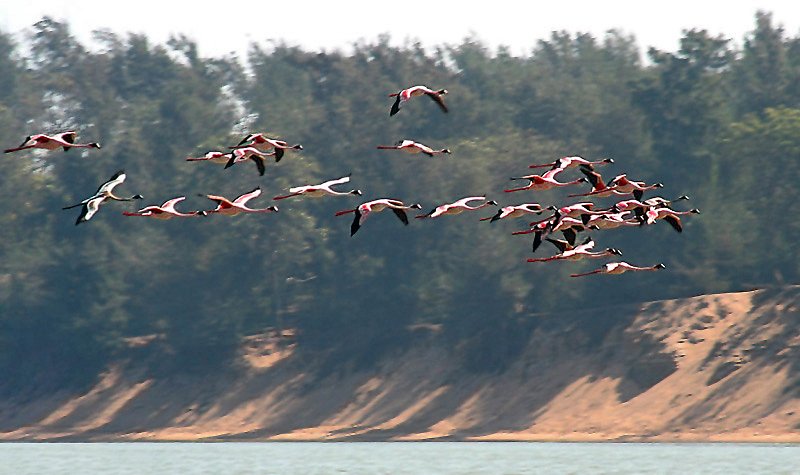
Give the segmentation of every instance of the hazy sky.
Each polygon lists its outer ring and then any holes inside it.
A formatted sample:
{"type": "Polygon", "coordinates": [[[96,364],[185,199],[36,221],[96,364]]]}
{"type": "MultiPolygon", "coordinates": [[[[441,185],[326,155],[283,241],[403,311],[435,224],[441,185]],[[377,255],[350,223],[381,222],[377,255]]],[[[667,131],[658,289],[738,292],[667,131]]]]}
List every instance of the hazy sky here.
{"type": "Polygon", "coordinates": [[[155,42],[164,43],[170,34],[182,33],[197,41],[202,55],[217,56],[232,52],[243,55],[251,42],[265,44],[272,38],[311,50],[346,49],[360,38],[372,42],[382,33],[390,33],[393,44],[401,44],[408,38],[420,40],[426,46],[457,43],[472,34],[491,47],[508,45],[513,54],[527,54],[539,39],[547,38],[551,31],[587,32],[601,38],[605,31],[614,28],[635,36],[640,46],[675,51],[683,28],[703,28],[714,34],[723,34],[740,44],[746,32],[753,30],[755,12],[759,9],[772,12],[775,23],[782,25],[791,37],[800,32],[800,0],[663,0],[659,1],[613,0],[536,1],[514,0],[465,1],[447,0],[400,1],[362,0],[319,1],[301,0],[266,1],[234,0],[230,1],[184,2],[141,0],[130,2],[116,2],[112,0],[29,0],[0,2],[0,30],[18,34],[46,15],[69,22],[73,32],[81,41],[89,43],[93,29],[108,28],[119,33],[145,33],[155,42]]]}

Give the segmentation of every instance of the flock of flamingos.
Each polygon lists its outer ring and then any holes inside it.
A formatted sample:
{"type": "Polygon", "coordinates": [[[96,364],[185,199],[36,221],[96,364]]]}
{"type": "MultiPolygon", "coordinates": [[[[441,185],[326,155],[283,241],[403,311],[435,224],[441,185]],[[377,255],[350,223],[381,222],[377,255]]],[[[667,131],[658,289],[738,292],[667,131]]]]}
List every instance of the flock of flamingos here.
{"type": "MultiPolygon", "coordinates": [[[[526,182],[524,186],[503,190],[508,193],[545,190],[588,183],[592,188],[587,192],[571,194],[570,197],[613,197],[622,200],[610,206],[598,209],[593,202],[584,201],[561,207],[554,206],[544,207],[534,202],[500,207],[495,214],[479,220],[492,222],[553,212],[548,217],[531,222],[528,229],[513,234],[533,234],[533,253],[544,240],[554,245],[559,252],[549,257],[529,258],[527,262],[592,259],[622,255],[615,247],[593,252],[595,243],[589,236],[578,243],[578,235],[587,231],[621,227],[651,225],[660,220],[667,222],[678,232],[682,232],[681,216],[700,212],[696,209],[677,211],[669,207],[673,202],[688,199],[685,195],[672,200],[657,196],[643,200],[644,192],[663,187],[660,183],[649,184],[629,179],[624,173],[606,181],[594,168],[614,162],[610,159],[590,161],[578,156],[568,156],[548,163],[529,165],[530,169],[549,168],[546,172],[510,178],[526,182]],[[558,176],[570,169],[577,169],[583,176],[570,181],[559,181],[558,176]],[[560,232],[564,239],[551,237],[560,232]]],[[[205,161],[222,164],[226,167],[253,160],[260,175],[264,175],[268,156],[278,163],[287,150],[303,150],[300,144],[290,145],[285,141],[271,138],[261,133],[253,133],[246,136],[227,152],[211,151],[200,157],[189,157],[186,161],[205,161]]],[[[201,195],[216,203],[216,209],[180,212],[175,208],[186,196],[175,197],[159,205],[150,205],[133,212],[122,212],[126,215],[162,219],[203,216],[218,214],[231,216],[243,213],[270,213],[278,211],[278,207],[252,208],[246,204],[261,195],[261,187],[256,188],[231,200],[219,195],[201,195]]],[[[354,208],[336,212],[336,216],[355,214],[350,229],[351,237],[359,230],[369,216],[384,210],[391,210],[405,226],[409,224],[407,210],[423,208],[419,203],[409,204],[389,197],[367,201],[354,208]]],[[[91,219],[107,201],[130,201],[143,199],[139,194],[128,197],[117,196],[112,191],[126,180],[125,172],[119,171],[99,187],[93,195],[64,209],[82,207],[76,225],[91,219]]],[[[20,146],[4,150],[8,153],[35,148],[49,150],[80,148],[101,148],[99,143],[74,143],[78,135],[74,130],[51,135],[39,134],[27,137],[20,146]]],[[[289,188],[287,195],[275,196],[274,201],[304,196],[311,197],[362,195],[360,190],[338,191],[333,187],[350,182],[350,175],[320,183],[289,188]]],[[[432,219],[499,205],[483,196],[468,196],[451,203],[441,204],[427,213],[416,215],[415,219],[432,219]]],[[[433,100],[444,113],[449,112],[443,98],[447,89],[434,90],[420,84],[389,95],[395,98],[390,110],[390,116],[397,114],[403,105],[413,98],[424,95],[433,100]]],[[[589,272],[570,275],[576,277],[594,274],[621,274],[628,271],[653,271],[666,268],[661,263],[650,266],[635,266],[623,261],[613,261],[589,272]]],[[[412,140],[403,140],[394,145],[378,145],[378,149],[397,150],[431,156],[452,153],[447,149],[435,150],[412,140]]]]}

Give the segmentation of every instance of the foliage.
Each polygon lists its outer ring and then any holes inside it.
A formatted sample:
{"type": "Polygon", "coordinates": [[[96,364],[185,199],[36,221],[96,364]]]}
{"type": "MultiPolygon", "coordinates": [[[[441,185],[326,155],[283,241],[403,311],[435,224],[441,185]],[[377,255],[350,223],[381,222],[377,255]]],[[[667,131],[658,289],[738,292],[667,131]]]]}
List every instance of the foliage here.
{"type": "MultiPolygon", "coordinates": [[[[98,31],[99,51],[90,51],[71,35],[68,25],[45,17],[34,26],[24,54],[8,35],[0,33],[0,140],[11,147],[31,133],[76,129],[81,140],[102,142],[102,150],[26,151],[2,156],[0,191],[5,206],[0,223],[0,379],[18,383],[31,373],[59,374],[80,381],[127,348],[131,337],[158,334],[155,360],[173,372],[232,362],[241,336],[270,328],[296,328],[304,350],[329,355],[333,365],[348,358],[368,362],[410,340],[409,326],[441,325],[448,336],[480,350],[482,338],[513,339],[512,322],[523,314],[697,294],[798,280],[799,262],[793,247],[799,223],[784,216],[798,198],[800,39],[788,37],[761,11],[741,51],[732,50],[727,39],[688,29],[677,52],[649,51],[650,63],[641,63],[635,39],[611,30],[602,40],[583,33],[558,32],[534,45],[529,56],[514,57],[504,47],[492,52],[474,37],[429,52],[416,43],[394,48],[386,36],[354,45],[353,53],[311,52],[283,44],[253,45],[245,65],[234,58],[200,58],[194,41],[180,35],[164,45],[152,44],[146,36],[98,31]],[[141,193],[149,205],[185,194],[181,209],[210,209],[212,203],[197,194],[237,195],[260,186],[265,193],[255,201],[260,208],[289,187],[353,174],[351,185],[364,191],[364,200],[389,196],[423,204],[426,209],[467,196],[485,194],[505,205],[535,200],[544,206],[566,203],[566,191],[503,193],[508,177],[528,173],[527,165],[572,155],[616,158],[602,173],[664,184],[667,198],[689,193],[703,214],[687,218],[681,236],[666,225],[605,231],[594,236],[600,247],[621,247],[627,261],[639,264],[667,263],[668,271],[641,277],[569,279],[568,274],[598,263],[526,264],[531,240],[509,234],[530,220],[479,222],[493,211],[400,224],[389,212],[372,216],[358,235],[349,238],[349,219],[332,215],[359,202],[356,197],[315,200],[296,198],[281,201],[279,214],[158,221],[120,216],[137,204],[109,203],[91,222],[73,227],[75,214],[59,209],[82,199],[120,168],[128,173],[123,194],[141,193]],[[304,146],[303,152],[290,151],[261,178],[249,162],[229,168],[183,159],[236,144],[249,132],[264,132],[304,146]],[[417,83],[447,89],[448,115],[425,99],[415,99],[390,119],[388,94],[417,83]],[[453,150],[452,156],[429,158],[374,148],[406,138],[453,150]]],[[[485,363],[467,354],[468,367],[487,371],[502,366],[502,350],[485,363]]]]}

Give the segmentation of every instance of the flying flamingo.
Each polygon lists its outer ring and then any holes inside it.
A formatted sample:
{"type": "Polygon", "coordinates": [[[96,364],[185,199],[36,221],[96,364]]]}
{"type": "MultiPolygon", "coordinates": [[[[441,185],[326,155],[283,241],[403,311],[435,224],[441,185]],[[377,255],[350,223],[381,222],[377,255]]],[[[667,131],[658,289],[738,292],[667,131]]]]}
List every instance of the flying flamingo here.
{"type": "Polygon", "coordinates": [[[233,216],[242,213],[261,213],[278,212],[277,206],[270,206],[266,208],[256,209],[247,207],[246,203],[252,199],[258,197],[261,193],[261,188],[257,187],[251,191],[243,194],[239,196],[232,201],[224,197],[216,195],[201,195],[217,203],[217,207],[213,210],[207,211],[208,214],[216,213],[229,216],[233,216]]]}
{"type": "Polygon", "coordinates": [[[676,211],[666,207],[660,208],[652,208],[645,212],[641,224],[654,224],[658,219],[662,219],[670,224],[677,232],[681,233],[683,229],[679,215],[694,214],[698,214],[701,212],[697,208],[686,211],[676,211]]]}
{"type": "Polygon", "coordinates": [[[625,217],[631,212],[627,211],[616,213],[608,213],[596,215],[586,214],[581,215],[581,220],[585,226],[593,225],[600,229],[614,229],[623,226],[638,226],[642,223],[636,219],[625,217]]]}
{"type": "Polygon", "coordinates": [[[226,164],[231,158],[233,154],[231,153],[225,153],[218,151],[208,151],[204,156],[200,157],[189,157],[184,160],[189,161],[208,161],[213,163],[222,164],[226,164]]]}
{"type": "Polygon", "coordinates": [[[175,217],[189,217],[204,216],[208,213],[205,211],[197,211],[186,213],[180,212],[175,209],[175,205],[179,202],[185,200],[185,196],[180,196],[166,201],[160,206],[148,206],[141,209],[136,212],[123,212],[123,215],[128,216],[135,216],[148,217],[165,220],[175,217]]]}
{"type": "Polygon", "coordinates": [[[619,262],[613,262],[607,263],[602,267],[589,272],[574,274],[570,274],[570,277],[579,277],[594,274],[612,274],[614,275],[621,274],[628,271],[654,271],[666,268],[666,266],[662,263],[647,267],[643,267],[635,266],[623,261],[619,262]]]}
{"type": "MultiPolygon", "coordinates": [[[[568,195],[571,197],[596,196],[607,196],[613,194],[617,194],[621,195],[628,194],[633,194],[635,199],[640,200],[644,191],[663,187],[663,184],[657,183],[651,185],[647,185],[643,182],[629,180],[625,174],[621,174],[612,179],[604,188],[599,188],[593,184],[593,190],[587,193],[568,195]]],[[[581,169],[587,177],[591,174],[598,174],[582,168],[581,169]]]]}
{"type": "Polygon", "coordinates": [[[370,201],[363,203],[356,208],[337,212],[334,216],[340,216],[345,214],[354,213],[355,217],[351,225],[351,236],[353,236],[360,228],[369,215],[382,211],[386,209],[391,209],[398,218],[402,221],[404,225],[408,225],[409,221],[407,216],[405,210],[410,209],[422,209],[420,204],[406,205],[400,200],[385,198],[370,201]]]}
{"type": "Polygon", "coordinates": [[[248,146],[253,147],[262,152],[267,152],[271,149],[274,149],[274,154],[276,163],[280,161],[284,154],[285,150],[303,150],[303,146],[301,144],[289,145],[286,141],[270,138],[261,133],[256,133],[254,134],[249,134],[235,146],[230,148],[235,149],[248,146]]]}
{"type": "Polygon", "coordinates": [[[438,154],[449,154],[452,152],[448,149],[435,150],[423,144],[410,140],[402,140],[397,142],[397,144],[393,146],[381,145],[377,146],[377,149],[385,149],[400,150],[409,153],[423,153],[431,157],[438,154]]]}
{"type": "Polygon", "coordinates": [[[558,159],[553,162],[546,163],[544,164],[530,165],[529,168],[538,168],[551,167],[551,169],[558,169],[556,168],[565,169],[580,166],[586,166],[591,170],[593,165],[601,165],[614,163],[614,160],[610,158],[594,161],[590,161],[578,156],[569,156],[567,157],[563,157],[558,159]]]}
{"type": "Polygon", "coordinates": [[[473,196],[463,198],[452,203],[440,205],[435,208],[428,213],[423,215],[419,215],[415,216],[416,219],[429,218],[435,218],[446,215],[456,215],[469,210],[477,210],[489,206],[497,206],[497,201],[486,201],[486,196],[473,196]],[[482,204],[474,206],[467,204],[473,201],[485,201],[482,204]]]}
{"type": "MultiPolygon", "coordinates": [[[[265,163],[265,158],[271,156],[276,156],[277,158],[276,152],[263,153],[254,147],[243,147],[241,148],[233,149],[227,162],[224,168],[228,168],[237,163],[248,160],[253,160],[257,167],[260,176],[264,175],[266,170],[265,163]]],[[[276,162],[278,161],[276,157],[276,162]]]]}
{"type": "Polygon", "coordinates": [[[4,154],[32,148],[37,148],[49,150],[54,150],[63,147],[65,152],[72,148],[101,148],[99,143],[94,142],[83,144],[78,144],[74,143],[77,136],[77,131],[68,131],[52,135],[38,134],[26,137],[22,144],[17,147],[4,150],[4,154]]]}
{"type": "MultiPolygon", "coordinates": [[[[578,260],[586,258],[600,258],[613,255],[621,256],[623,252],[614,248],[607,248],[603,251],[595,252],[591,251],[595,244],[591,238],[587,238],[585,242],[570,249],[566,247],[562,249],[560,254],[545,258],[529,258],[526,262],[544,262],[556,260],[578,260]]],[[[548,241],[555,243],[560,242],[547,238],[548,241]]]]}
{"type": "Polygon", "coordinates": [[[106,200],[125,201],[131,201],[144,198],[138,194],[126,198],[117,196],[113,194],[113,189],[125,181],[127,175],[121,170],[116,173],[107,181],[100,186],[94,195],[76,204],[61,208],[65,210],[82,206],[81,212],[75,223],[76,225],[89,220],[96,214],[100,207],[106,200]]]}
{"type": "Polygon", "coordinates": [[[557,187],[561,187],[573,185],[580,183],[585,182],[587,178],[583,177],[569,182],[560,182],[555,179],[555,176],[559,173],[563,171],[563,169],[557,168],[548,171],[542,175],[530,175],[519,177],[512,177],[511,180],[528,180],[529,184],[522,187],[503,190],[506,192],[513,192],[527,190],[531,189],[536,190],[546,190],[557,187]]]}
{"type": "Polygon", "coordinates": [[[419,85],[404,89],[396,93],[389,94],[389,97],[397,97],[390,110],[390,116],[397,114],[402,106],[413,97],[424,95],[426,95],[434,101],[440,108],[443,112],[447,113],[448,109],[445,104],[442,96],[446,95],[448,92],[446,89],[434,90],[423,85],[419,85]]]}
{"type": "Polygon", "coordinates": [[[272,199],[275,200],[280,200],[296,196],[321,197],[329,195],[331,196],[352,195],[362,195],[361,190],[356,189],[345,192],[332,190],[332,187],[339,184],[343,184],[350,181],[350,175],[348,175],[343,177],[325,182],[318,185],[308,185],[289,188],[289,195],[277,196],[272,199]]]}
{"type": "Polygon", "coordinates": [[[491,223],[501,219],[510,218],[518,218],[530,214],[540,214],[544,211],[539,203],[526,203],[521,205],[505,206],[498,210],[496,214],[490,217],[481,218],[480,221],[484,221],[489,220],[491,223]]]}

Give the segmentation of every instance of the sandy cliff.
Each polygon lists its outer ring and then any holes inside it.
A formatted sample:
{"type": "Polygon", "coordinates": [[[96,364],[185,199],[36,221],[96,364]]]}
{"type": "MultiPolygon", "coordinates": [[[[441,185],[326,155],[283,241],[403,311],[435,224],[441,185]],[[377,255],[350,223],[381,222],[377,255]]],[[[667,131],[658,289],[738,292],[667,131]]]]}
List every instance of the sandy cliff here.
{"type": "Polygon", "coordinates": [[[250,338],[246,343],[244,372],[157,380],[127,361],[110,368],[87,393],[38,395],[33,401],[0,400],[0,440],[432,440],[683,440],[800,442],[800,285],[780,289],[713,295],[565,314],[533,315],[519,319],[515,343],[488,333],[462,345],[447,345],[434,328],[415,329],[415,343],[401,353],[389,356],[370,370],[343,370],[321,376],[316,361],[308,361],[291,343],[277,347],[274,338],[250,338]],[[503,355],[501,362],[480,369],[483,358],[496,358],[503,355]]]}

